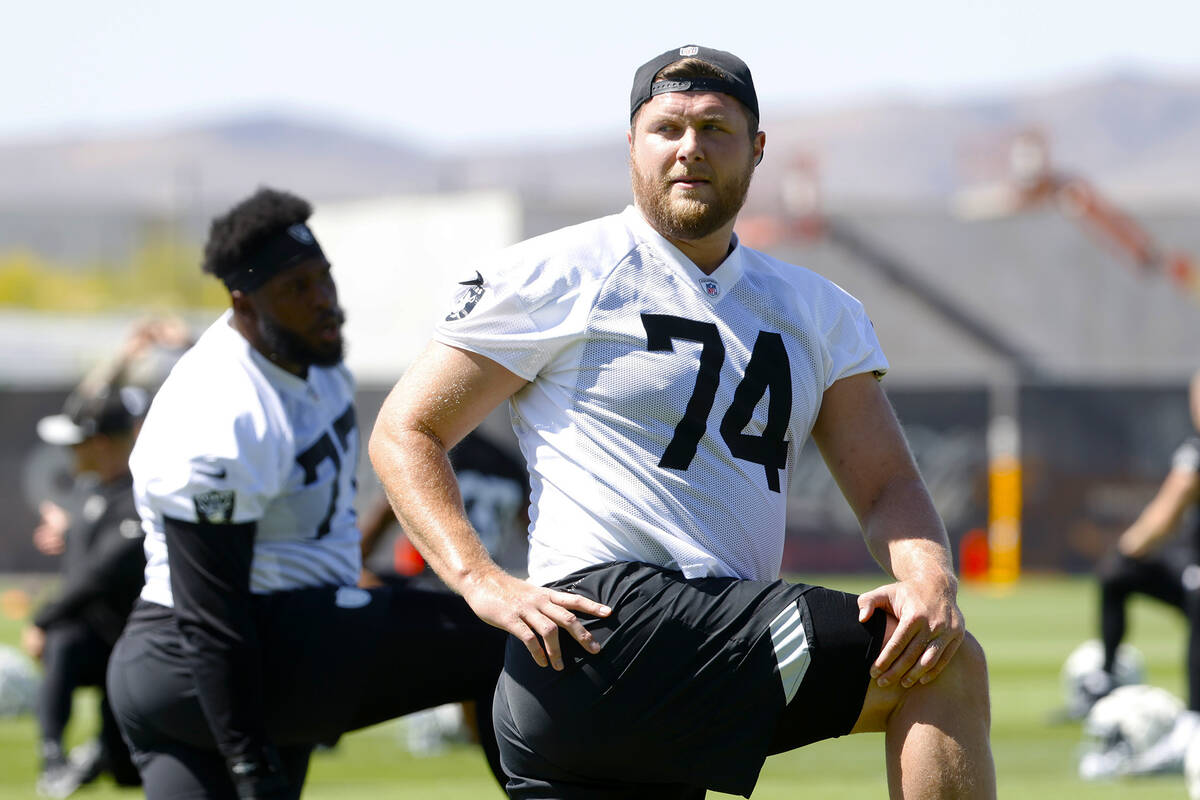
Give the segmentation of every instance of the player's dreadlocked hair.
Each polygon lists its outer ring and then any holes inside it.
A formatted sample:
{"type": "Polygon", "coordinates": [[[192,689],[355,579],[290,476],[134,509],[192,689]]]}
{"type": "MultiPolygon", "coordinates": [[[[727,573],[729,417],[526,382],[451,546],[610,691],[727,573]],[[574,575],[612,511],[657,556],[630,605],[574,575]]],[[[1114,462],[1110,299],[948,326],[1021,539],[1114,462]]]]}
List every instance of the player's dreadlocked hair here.
{"type": "Polygon", "coordinates": [[[245,258],[269,237],[295,224],[305,222],[312,215],[312,205],[294,194],[261,186],[253,195],[239,203],[225,214],[212,220],[204,252],[203,271],[222,279],[241,265],[245,258]]]}
{"type": "MultiPolygon", "coordinates": [[[[654,76],[653,82],[668,80],[682,80],[702,78],[716,78],[728,80],[728,76],[719,68],[707,62],[697,58],[685,58],[667,65],[654,76]]],[[[759,119],[749,108],[739,102],[747,118],[749,134],[752,142],[758,131],[759,119]]],[[[636,112],[640,114],[641,108],[636,112]]]]}

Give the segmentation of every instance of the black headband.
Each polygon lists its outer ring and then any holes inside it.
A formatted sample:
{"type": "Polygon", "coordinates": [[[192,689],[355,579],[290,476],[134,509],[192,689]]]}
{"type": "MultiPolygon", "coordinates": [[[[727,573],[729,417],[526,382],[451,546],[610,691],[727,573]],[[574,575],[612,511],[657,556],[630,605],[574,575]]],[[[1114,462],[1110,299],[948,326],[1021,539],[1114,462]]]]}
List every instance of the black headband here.
{"type": "Polygon", "coordinates": [[[221,278],[230,291],[253,292],[282,271],[303,261],[315,258],[325,259],[324,253],[306,223],[297,223],[285,229],[272,233],[245,259],[221,278]]]}

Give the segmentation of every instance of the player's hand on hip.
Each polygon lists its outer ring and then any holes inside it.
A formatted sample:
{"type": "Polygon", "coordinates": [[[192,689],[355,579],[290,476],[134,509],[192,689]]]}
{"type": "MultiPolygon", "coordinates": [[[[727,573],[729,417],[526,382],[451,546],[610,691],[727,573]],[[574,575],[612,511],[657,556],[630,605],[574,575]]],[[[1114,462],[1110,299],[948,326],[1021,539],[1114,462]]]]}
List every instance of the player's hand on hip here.
{"type": "Polygon", "coordinates": [[[509,632],[523,643],[539,666],[551,665],[557,670],[563,669],[559,630],[565,630],[589,652],[598,652],[601,646],[584,626],[577,613],[598,617],[608,616],[611,612],[608,607],[584,597],[531,584],[497,569],[474,583],[463,595],[471,608],[483,621],[509,632]]]}
{"type": "Polygon", "coordinates": [[[877,609],[889,613],[897,619],[897,624],[871,668],[871,674],[881,686],[901,685],[907,688],[919,683],[925,684],[935,679],[947,665],[960,646],[965,634],[964,618],[956,603],[954,584],[949,582],[909,580],[886,585],[860,595],[858,599],[860,621],[866,621],[877,609]]]}

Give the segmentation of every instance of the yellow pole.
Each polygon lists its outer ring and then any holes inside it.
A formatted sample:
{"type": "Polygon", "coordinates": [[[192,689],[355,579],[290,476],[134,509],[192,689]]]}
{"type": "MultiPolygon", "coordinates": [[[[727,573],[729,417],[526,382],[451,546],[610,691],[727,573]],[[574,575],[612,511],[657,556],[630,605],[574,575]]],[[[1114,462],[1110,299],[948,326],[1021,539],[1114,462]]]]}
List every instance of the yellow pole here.
{"type": "Polygon", "coordinates": [[[1019,452],[1019,428],[1016,420],[1012,416],[1002,415],[993,418],[988,430],[989,472],[989,515],[988,538],[989,561],[988,578],[992,584],[1012,584],[1020,577],[1022,488],[1019,452]]]}

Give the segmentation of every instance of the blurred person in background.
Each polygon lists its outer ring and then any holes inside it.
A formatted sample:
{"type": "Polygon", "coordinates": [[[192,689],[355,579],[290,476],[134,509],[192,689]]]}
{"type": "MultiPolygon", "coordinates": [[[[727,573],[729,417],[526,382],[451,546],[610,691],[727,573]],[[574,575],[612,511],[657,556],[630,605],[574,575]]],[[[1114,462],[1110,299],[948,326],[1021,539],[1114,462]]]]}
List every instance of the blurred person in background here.
{"type": "MultiPolygon", "coordinates": [[[[159,315],[141,320],[134,325],[113,356],[96,364],[73,390],[64,404],[64,414],[68,417],[79,411],[85,402],[112,391],[112,387],[132,386],[140,388],[152,397],[176,360],[192,343],[191,332],[186,322],[177,316],[159,315]]],[[[62,555],[65,545],[64,535],[70,524],[71,514],[54,500],[44,499],[38,505],[40,520],[33,533],[33,544],[38,551],[49,556],[62,555]]],[[[84,479],[84,494],[89,488],[84,479]]],[[[76,483],[74,475],[70,483],[76,483]]]]}
{"type": "MultiPolygon", "coordinates": [[[[294,194],[263,188],[212,222],[202,269],[225,283],[231,304],[178,362],[153,401],[131,459],[136,500],[146,534],[146,583],[109,665],[108,686],[113,708],[150,798],[298,798],[313,748],[336,740],[342,733],[443,703],[482,698],[486,710],[503,660],[503,635],[477,619],[461,599],[451,594],[388,586],[360,589],[361,545],[354,506],[359,449],[353,380],[343,361],[342,312],[329,262],[307,224],[312,206],[294,194]]],[[[497,781],[504,782],[489,715],[480,717],[482,747],[497,781]]]]}
{"type": "Polygon", "coordinates": [[[136,785],[140,780],[117,728],[103,686],[108,659],[143,584],[143,534],[134,503],[128,460],[147,401],[146,392],[138,387],[109,385],[88,398],[73,394],[64,413],[43,418],[36,427],[42,441],[71,448],[80,485],[86,488],[77,511],[71,515],[51,503],[43,507],[43,521],[35,533],[35,541],[43,552],[63,554],[62,581],[57,593],[37,611],[23,635],[24,648],[45,666],[37,710],[41,767],[36,790],[45,797],[65,797],[107,770],[120,785],[136,785]],[[74,690],[84,686],[101,687],[99,738],[73,749],[69,756],[64,752],[64,732],[71,715],[74,690]]]}
{"type": "MultiPolygon", "coordinates": [[[[1118,648],[1127,632],[1127,604],[1133,595],[1142,594],[1177,608],[1186,616],[1189,629],[1186,653],[1187,709],[1177,720],[1173,731],[1139,759],[1138,770],[1148,772],[1182,770],[1185,747],[1200,727],[1200,514],[1191,520],[1190,528],[1180,524],[1186,512],[1196,512],[1200,503],[1200,372],[1195,373],[1189,385],[1189,408],[1195,432],[1174,451],[1169,471],[1155,495],[1131,525],[1121,534],[1113,551],[1102,560],[1097,569],[1100,586],[1100,630],[1104,656],[1102,668],[1081,680],[1089,707],[1118,685],[1114,674],[1118,648]]],[[[1081,717],[1087,708],[1081,708],[1076,715],[1081,717]]]]}
{"type": "Polygon", "coordinates": [[[635,72],[627,137],[635,203],[623,212],[518,243],[465,274],[459,299],[383,405],[371,439],[371,457],[399,518],[433,569],[487,621],[511,634],[493,709],[511,798],[701,798],[710,789],[750,796],[767,755],[853,732],[886,731],[885,759],[892,797],[995,798],[987,672],[981,646],[966,632],[945,532],[878,380],[888,366],[866,312],[855,298],[816,274],[744,247],[732,231],[765,146],[750,69],[731,53],[690,45],[658,55],[635,72]],[[788,488],[798,451],[811,434],[859,520],[868,546],[894,581],[859,596],[780,580],[788,488]],[[529,468],[532,495],[528,581],[508,574],[492,560],[467,517],[446,451],[506,401],[529,468]]]}

